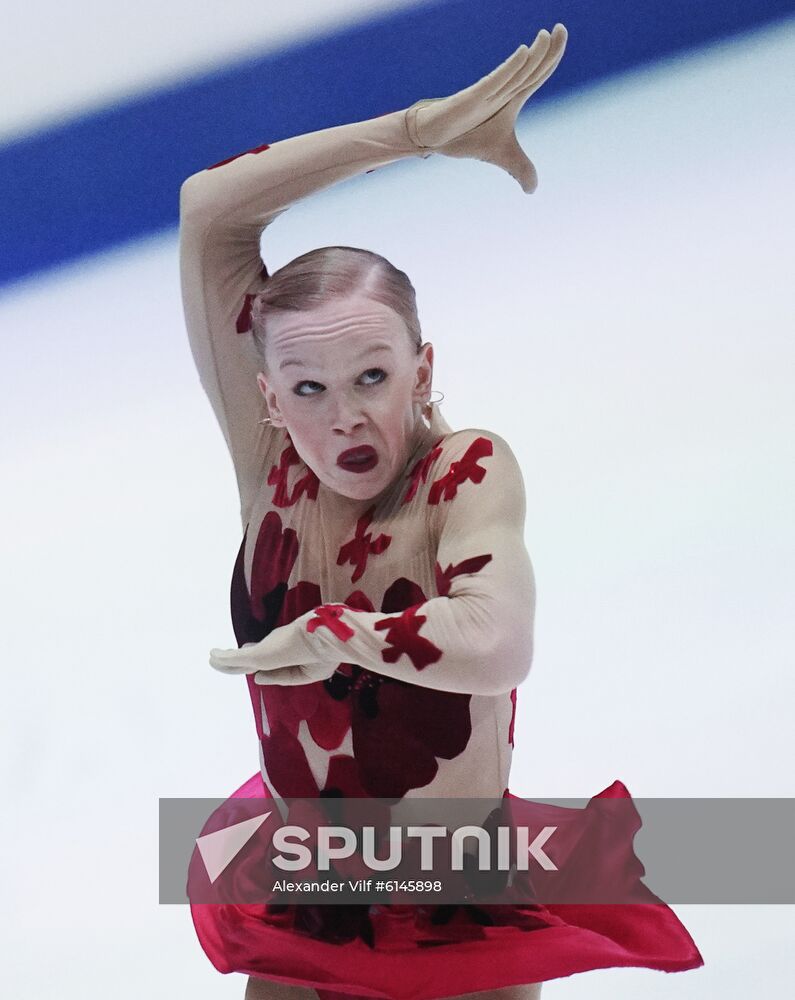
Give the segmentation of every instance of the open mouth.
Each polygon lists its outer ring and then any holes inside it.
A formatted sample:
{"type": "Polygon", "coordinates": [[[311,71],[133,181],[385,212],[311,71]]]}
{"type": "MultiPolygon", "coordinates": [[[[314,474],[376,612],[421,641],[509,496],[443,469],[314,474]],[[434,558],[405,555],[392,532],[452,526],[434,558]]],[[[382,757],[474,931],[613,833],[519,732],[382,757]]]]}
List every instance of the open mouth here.
{"type": "Polygon", "coordinates": [[[367,471],[376,465],[378,461],[378,456],[375,450],[372,446],[359,446],[342,452],[337,459],[337,464],[346,471],[359,472],[363,472],[367,471]]]}

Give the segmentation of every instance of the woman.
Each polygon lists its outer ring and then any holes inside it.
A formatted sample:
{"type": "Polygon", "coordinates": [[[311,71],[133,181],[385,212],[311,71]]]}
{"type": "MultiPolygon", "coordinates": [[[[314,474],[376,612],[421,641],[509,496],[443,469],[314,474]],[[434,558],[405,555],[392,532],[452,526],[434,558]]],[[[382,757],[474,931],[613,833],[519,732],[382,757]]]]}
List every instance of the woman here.
{"type": "MultiPolygon", "coordinates": [[[[484,79],[447,98],[419,101],[406,110],[265,145],[202,171],[184,182],[181,203],[181,263],[186,320],[193,356],[231,452],[239,488],[243,538],[233,572],[230,604],[239,650],[212,650],[210,663],[221,671],[246,674],[261,748],[261,771],[232,796],[317,797],[507,797],[517,689],[531,667],[535,597],[533,572],[524,541],[525,494],[520,468],[506,440],[486,429],[451,430],[432,401],[433,346],[423,342],[409,278],[383,258],[358,248],[328,247],[306,253],[268,277],[259,252],[261,231],[295,201],[338,181],[402,158],[437,154],[486,160],[508,171],[528,194],[536,188],[535,170],[517,142],[513,127],[520,108],[557,67],[567,34],[559,23],[516,51],[484,79]]],[[[218,970],[249,973],[246,996],[327,1000],[346,993],[414,1000],[475,993],[482,999],[536,1000],[541,980],[608,965],[640,965],[672,971],[702,964],[692,939],[667,907],[643,907],[645,914],[605,919],[599,907],[323,906],[192,905],[199,940],[218,970]]]]}

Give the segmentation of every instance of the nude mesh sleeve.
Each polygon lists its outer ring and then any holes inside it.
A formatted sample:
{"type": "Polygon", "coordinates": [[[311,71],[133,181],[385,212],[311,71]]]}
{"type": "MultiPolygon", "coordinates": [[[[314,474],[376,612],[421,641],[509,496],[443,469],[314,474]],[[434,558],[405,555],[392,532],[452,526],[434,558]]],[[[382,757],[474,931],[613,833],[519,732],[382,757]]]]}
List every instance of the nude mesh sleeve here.
{"type": "Polygon", "coordinates": [[[365,120],[292,137],[244,153],[192,175],[182,185],[180,195],[180,263],[183,306],[190,348],[201,382],[216,415],[232,459],[238,483],[242,519],[245,524],[259,484],[274,430],[257,422],[268,413],[255,376],[261,368],[247,323],[246,308],[266,279],[259,244],[263,230],[295,201],[344,179],[408,156],[428,157],[429,151],[413,142],[408,130],[412,108],[365,120]]]}

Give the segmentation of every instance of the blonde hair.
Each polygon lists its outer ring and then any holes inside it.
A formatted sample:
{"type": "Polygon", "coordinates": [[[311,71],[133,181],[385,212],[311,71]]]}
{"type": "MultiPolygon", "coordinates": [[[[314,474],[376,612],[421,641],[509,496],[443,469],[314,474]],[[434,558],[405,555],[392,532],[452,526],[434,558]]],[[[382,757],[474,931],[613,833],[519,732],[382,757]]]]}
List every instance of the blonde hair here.
{"type": "Polygon", "coordinates": [[[325,304],[330,298],[359,292],[371,299],[389,307],[403,320],[417,354],[422,347],[422,334],[417,311],[415,289],[407,275],[382,256],[369,250],[346,246],[329,246],[315,249],[293,259],[268,277],[264,287],[254,298],[251,305],[251,327],[256,346],[264,367],[268,317],[276,311],[307,311],[325,304]]]}

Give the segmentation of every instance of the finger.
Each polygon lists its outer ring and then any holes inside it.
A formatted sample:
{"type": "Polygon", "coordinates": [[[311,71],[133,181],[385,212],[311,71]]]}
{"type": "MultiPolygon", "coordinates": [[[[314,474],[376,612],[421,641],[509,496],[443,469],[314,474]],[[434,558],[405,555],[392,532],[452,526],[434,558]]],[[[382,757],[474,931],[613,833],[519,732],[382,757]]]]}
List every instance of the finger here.
{"type": "Polygon", "coordinates": [[[506,99],[508,103],[515,100],[517,96],[522,95],[524,101],[541,87],[556,69],[562,57],[565,47],[566,37],[557,39],[554,48],[551,46],[542,63],[530,74],[513,88],[506,92],[506,99]]]}
{"type": "Polygon", "coordinates": [[[557,24],[553,30],[552,42],[545,58],[532,77],[538,89],[554,71],[561,60],[566,47],[568,36],[567,29],[561,24],[557,24]]]}
{"type": "Polygon", "coordinates": [[[478,100],[488,100],[493,92],[514,79],[517,72],[522,70],[529,49],[525,44],[521,44],[504,62],[500,64],[488,74],[459,93],[465,93],[467,97],[476,96],[478,100]]]}
{"type": "Polygon", "coordinates": [[[520,149],[521,157],[512,168],[510,172],[513,177],[520,185],[525,193],[531,194],[537,189],[538,183],[538,178],[535,166],[531,160],[520,149]]]}
{"type": "Polygon", "coordinates": [[[541,87],[557,67],[564,53],[567,39],[567,33],[564,25],[560,24],[553,29],[552,42],[540,63],[536,65],[532,72],[526,75],[511,88],[505,92],[505,103],[512,101],[518,94],[524,94],[524,100],[541,87]]]}
{"type": "Polygon", "coordinates": [[[525,193],[530,194],[536,190],[538,183],[537,173],[534,164],[524,152],[514,133],[511,133],[496,151],[496,155],[488,161],[496,164],[509,173],[520,185],[525,193]]]}
{"type": "Polygon", "coordinates": [[[498,100],[505,104],[505,94],[516,89],[534,73],[543,62],[551,44],[551,34],[545,29],[541,29],[530,47],[526,49],[526,57],[522,65],[509,77],[505,78],[501,85],[487,96],[487,100],[498,100]]]}
{"type": "Polygon", "coordinates": [[[257,671],[254,675],[254,680],[257,685],[293,685],[301,683],[306,683],[306,678],[301,676],[299,668],[295,667],[282,667],[271,670],[265,671],[257,671]]]}
{"type": "Polygon", "coordinates": [[[213,668],[225,673],[233,674],[248,673],[252,672],[258,668],[251,665],[249,660],[242,654],[240,650],[234,650],[212,649],[210,653],[209,663],[213,668]]]}

